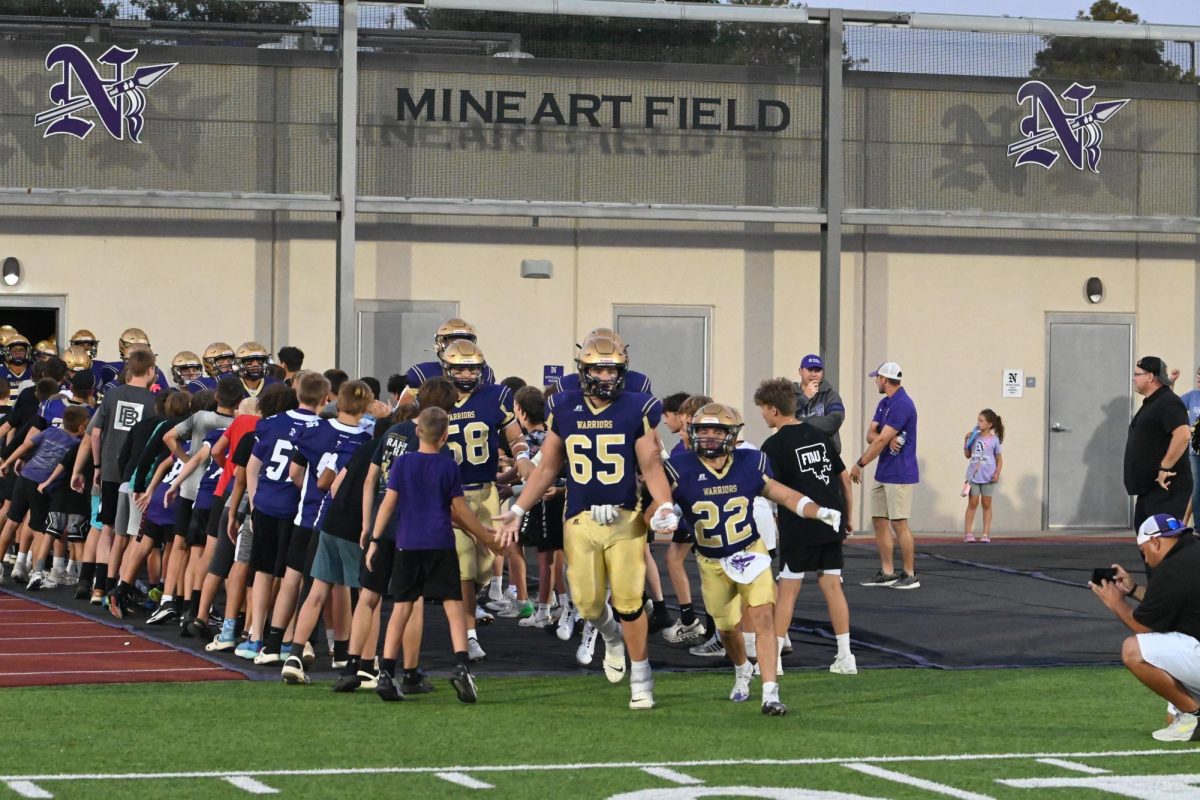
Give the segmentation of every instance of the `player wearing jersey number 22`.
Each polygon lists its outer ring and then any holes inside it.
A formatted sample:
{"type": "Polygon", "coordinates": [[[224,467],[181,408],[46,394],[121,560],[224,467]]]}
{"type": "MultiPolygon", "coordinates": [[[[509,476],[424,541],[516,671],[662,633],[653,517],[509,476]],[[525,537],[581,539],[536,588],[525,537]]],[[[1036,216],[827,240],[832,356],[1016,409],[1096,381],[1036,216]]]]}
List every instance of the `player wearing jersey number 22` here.
{"type": "Polygon", "coordinates": [[[625,649],[627,645],[631,662],[631,709],[654,708],[653,681],[646,650],[647,620],[643,614],[645,524],[640,514],[637,477],[639,467],[655,508],[650,525],[658,532],[672,532],[678,523],[654,432],[661,416],[661,403],[650,395],[623,390],[627,364],[624,348],[609,338],[596,337],[584,343],[576,359],[582,389],[555,394],[548,403],[548,430],[540,451],[540,463],[526,481],[523,493],[501,519],[504,534],[515,535],[521,516],[539,500],[567,465],[567,500],[564,529],[564,546],[570,590],[581,616],[592,623],[605,642],[604,670],[609,682],[619,683],[625,675],[625,649]],[[612,609],[606,601],[606,590],[610,585],[612,609]]]}

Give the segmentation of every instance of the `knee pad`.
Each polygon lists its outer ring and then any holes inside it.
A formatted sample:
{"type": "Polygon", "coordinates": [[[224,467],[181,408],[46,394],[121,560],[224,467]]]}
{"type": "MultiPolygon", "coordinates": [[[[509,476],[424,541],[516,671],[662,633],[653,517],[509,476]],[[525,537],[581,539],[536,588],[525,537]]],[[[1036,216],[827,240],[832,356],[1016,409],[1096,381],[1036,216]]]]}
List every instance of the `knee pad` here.
{"type": "Polygon", "coordinates": [[[639,606],[634,612],[623,612],[619,610],[614,605],[613,610],[614,614],[619,620],[630,622],[634,621],[642,615],[644,611],[644,606],[639,606]]]}

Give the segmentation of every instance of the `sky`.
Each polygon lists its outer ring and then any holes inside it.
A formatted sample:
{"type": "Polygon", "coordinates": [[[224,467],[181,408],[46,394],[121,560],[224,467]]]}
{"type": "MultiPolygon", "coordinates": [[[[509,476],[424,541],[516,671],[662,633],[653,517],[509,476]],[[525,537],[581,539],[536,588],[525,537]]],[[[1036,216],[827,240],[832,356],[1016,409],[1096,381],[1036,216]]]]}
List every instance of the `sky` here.
{"type": "MultiPolygon", "coordinates": [[[[1091,6],[1091,0],[1004,0],[1000,2],[977,0],[851,0],[841,5],[819,0],[808,4],[812,7],[840,7],[858,10],[917,11],[923,12],[1065,19],[1074,19],[1078,11],[1091,6]]],[[[1200,25],[1200,0],[1121,0],[1121,4],[1138,14],[1144,22],[1161,24],[1200,25]]]]}

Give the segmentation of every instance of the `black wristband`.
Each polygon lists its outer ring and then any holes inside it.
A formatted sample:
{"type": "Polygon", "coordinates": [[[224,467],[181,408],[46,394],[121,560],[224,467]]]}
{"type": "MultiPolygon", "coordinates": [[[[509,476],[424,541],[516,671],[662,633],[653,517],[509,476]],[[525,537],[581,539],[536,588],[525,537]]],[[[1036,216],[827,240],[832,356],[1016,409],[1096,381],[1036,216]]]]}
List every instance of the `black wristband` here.
{"type": "Polygon", "coordinates": [[[863,463],[861,458],[856,461],[856,466],[858,466],[861,470],[861,468],[865,468],[866,465],[863,463]]]}
{"type": "Polygon", "coordinates": [[[1134,596],[1140,585],[1135,582],[1132,588],[1127,594],[1128,597],[1134,597],[1134,596]]]}

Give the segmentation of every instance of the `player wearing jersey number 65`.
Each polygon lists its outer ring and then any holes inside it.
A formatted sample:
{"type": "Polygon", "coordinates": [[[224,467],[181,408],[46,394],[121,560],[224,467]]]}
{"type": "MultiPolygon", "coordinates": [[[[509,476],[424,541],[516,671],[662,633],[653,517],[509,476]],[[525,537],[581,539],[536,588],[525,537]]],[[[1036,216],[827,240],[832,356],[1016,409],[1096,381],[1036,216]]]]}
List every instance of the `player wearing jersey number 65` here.
{"type": "Polygon", "coordinates": [[[631,658],[631,709],[654,708],[653,681],[646,650],[647,621],[643,614],[645,526],[639,504],[637,473],[639,467],[655,509],[650,525],[658,532],[672,532],[678,523],[654,431],[661,417],[661,404],[654,396],[623,390],[628,363],[624,348],[609,338],[595,337],[584,344],[576,359],[582,389],[555,394],[548,402],[547,425],[549,429],[540,450],[540,461],[511,510],[502,518],[504,533],[515,536],[521,516],[539,500],[567,465],[567,500],[564,529],[564,548],[569,586],[580,615],[592,623],[605,641],[604,670],[611,683],[624,678],[626,644],[631,658]],[[606,603],[606,585],[610,585],[612,608],[606,603]]]}
{"type": "Polygon", "coordinates": [[[777,643],[774,631],[775,585],[770,568],[770,558],[750,512],[754,499],[761,495],[803,517],[820,520],[836,530],[841,525],[841,511],[821,507],[806,496],[775,481],[765,454],[755,449],[734,449],[744,422],[735,408],[712,402],[698,409],[687,430],[692,449],[671,457],[666,464],[666,473],[673,487],[673,497],[693,529],[705,607],[713,617],[735,671],[735,683],[729,699],[742,703],[750,698],[750,681],[753,674],[739,628],[743,606],[756,636],[762,680],[762,713],[781,717],[788,710],[780,700],[777,679],[777,643]]]}

